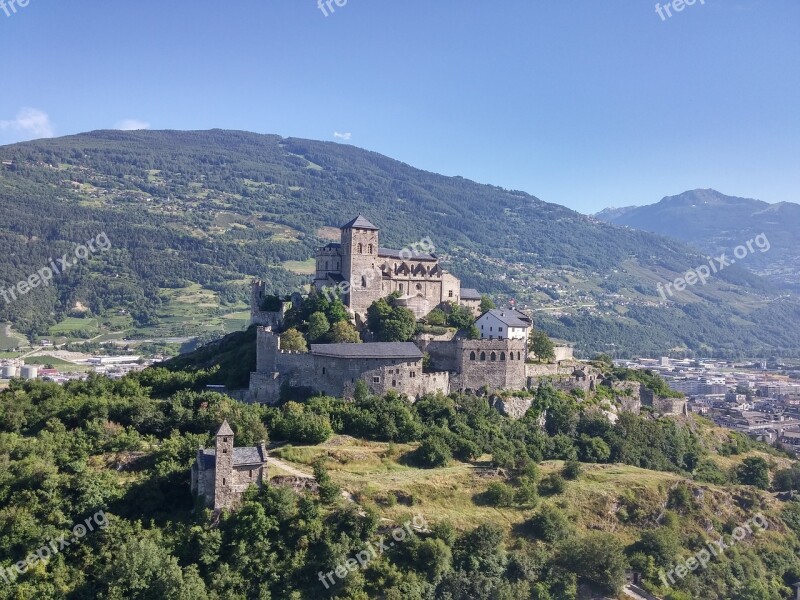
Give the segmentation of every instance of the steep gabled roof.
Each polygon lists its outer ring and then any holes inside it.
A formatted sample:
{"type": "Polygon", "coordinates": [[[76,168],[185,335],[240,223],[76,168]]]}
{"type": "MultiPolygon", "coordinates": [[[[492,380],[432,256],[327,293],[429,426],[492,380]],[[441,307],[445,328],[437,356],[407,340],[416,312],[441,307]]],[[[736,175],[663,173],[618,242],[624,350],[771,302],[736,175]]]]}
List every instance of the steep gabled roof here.
{"type": "Polygon", "coordinates": [[[373,230],[378,231],[379,229],[365,218],[361,215],[357,216],[357,217],[341,227],[342,230],[349,229],[360,229],[373,230]]]}
{"type": "Polygon", "coordinates": [[[234,433],[227,421],[228,420],[224,420],[223,423],[215,436],[233,436],[234,433]]]}

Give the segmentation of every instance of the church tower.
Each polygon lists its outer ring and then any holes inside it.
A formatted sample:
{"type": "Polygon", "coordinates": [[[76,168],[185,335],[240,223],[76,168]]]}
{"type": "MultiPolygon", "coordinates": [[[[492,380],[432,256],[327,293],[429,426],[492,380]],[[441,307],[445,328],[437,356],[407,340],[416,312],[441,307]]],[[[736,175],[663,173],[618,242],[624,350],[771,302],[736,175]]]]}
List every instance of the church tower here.
{"type": "Polygon", "coordinates": [[[349,294],[347,294],[346,303],[354,312],[364,314],[371,303],[381,297],[382,280],[378,256],[379,240],[379,229],[362,216],[358,217],[341,227],[342,276],[344,281],[349,284],[349,294]]]}
{"type": "Polygon", "coordinates": [[[233,503],[233,463],[234,433],[226,419],[216,434],[215,473],[214,498],[214,509],[232,508],[233,503]]]}

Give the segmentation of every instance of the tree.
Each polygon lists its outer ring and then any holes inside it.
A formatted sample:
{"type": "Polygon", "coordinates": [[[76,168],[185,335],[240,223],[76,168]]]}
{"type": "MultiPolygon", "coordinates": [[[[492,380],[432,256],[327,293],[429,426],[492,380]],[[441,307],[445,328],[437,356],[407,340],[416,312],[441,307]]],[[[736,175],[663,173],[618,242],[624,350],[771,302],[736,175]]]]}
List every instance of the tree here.
{"type": "Polygon", "coordinates": [[[482,499],[487,505],[497,507],[507,507],[513,505],[515,498],[515,493],[512,487],[502,482],[491,482],[488,486],[486,491],[482,495],[482,499]]]}
{"type": "Polygon", "coordinates": [[[336,297],[330,304],[325,313],[330,323],[335,324],[342,321],[349,322],[349,317],[348,312],[340,297],[336,297]]]}
{"type": "Polygon", "coordinates": [[[481,299],[480,304],[480,309],[481,315],[495,308],[495,304],[492,300],[488,295],[484,294],[481,299]]]}
{"type": "Polygon", "coordinates": [[[413,312],[408,309],[401,307],[395,307],[392,311],[388,319],[384,322],[382,327],[378,334],[380,341],[387,342],[403,342],[407,341],[413,336],[416,326],[416,318],[413,312]]]}
{"type": "Polygon", "coordinates": [[[361,343],[361,339],[359,334],[355,327],[348,321],[338,321],[331,326],[328,337],[331,343],[361,343]]]}
{"type": "Polygon", "coordinates": [[[618,593],[623,586],[627,562],[622,544],[614,535],[603,532],[592,532],[580,538],[572,538],[566,541],[562,546],[559,553],[559,562],[566,568],[585,580],[610,593],[618,593]]]}
{"type": "Polygon", "coordinates": [[[445,326],[447,322],[447,316],[444,311],[439,308],[435,308],[427,315],[426,320],[429,325],[438,326],[445,326]]]}
{"type": "Polygon", "coordinates": [[[475,322],[475,318],[472,312],[469,308],[451,303],[449,304],[448,324],[460,330],[465,330],[470,328],[475,322]]]}
{"type": "Polygon", "coordinates": [[[534,330],[531,334],[529,342],[529,348],[531,352],[533,352],[540,361],[553,360],[555,357],[554,345],[547,335],[542,331],[538,330],[534,330]]]}
{"type": "Polygon", "coordinates": [[[323,336],[327,334],[330,329],[330,324],[327,318],[323,312],[316,312],[310,315],[309,320],[307,333],[309,341],[314,342],[320,340],[323,336]]]}
{"type": "Polygon", "coordinates": [[[446,466],[452,458],[452,451],[442,436],[433,434],[426,437],[416,452],[416,462],[421,466],[427,468],[433,468],[446,466]]]}
{"type": "Polygon", "coordinates": [[[738,482],[745,485],[751,485],[766,490],[769,486],[769,467],[767,462],[761,457],[748,457],[740,464],[736,470],[736,474],[738,482]]]}
{"type": "Polygon", "coordinates": [[[306,341],[302,334],[296,328],[291,328],[286,331],[280,336],[281,348],[283,350],[301,352],[308,352],[308,347],[306,341]]]}

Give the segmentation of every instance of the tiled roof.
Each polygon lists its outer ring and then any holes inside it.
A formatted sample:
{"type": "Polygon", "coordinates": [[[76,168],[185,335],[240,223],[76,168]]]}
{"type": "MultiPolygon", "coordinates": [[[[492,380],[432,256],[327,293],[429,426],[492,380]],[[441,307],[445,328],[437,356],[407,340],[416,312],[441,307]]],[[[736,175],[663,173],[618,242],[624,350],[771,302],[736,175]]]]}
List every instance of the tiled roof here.
{"type": "Polygon", "coordinates": [[[378,342],[374,343],[350,344],[346,343],[334,344],[311,344],[310,348],[313,355],[340,358],[369,359],[369,358],[415,360],[423,359],[423,353],[413,342],[378,342]]]}
{"type": "Polygon", "coordinates": [[[416,252],[410,249],[403,251],[380,247],[378,250],[378,257],[391,258],[402,260],[411,260],[434,261],[438,260],[436,256],[432,254],[416,252]]]}
{"type": "Polygon", "coordinates": [[[470,288],[461,288],[460,295],[462,300],[481,300],[482,296],[476,289],[470,288]]]}
{"type": "Polygon", "coordinates": [[[360,215],[341,227],[340,229],[357,229],[380,230],[366,219],[360,215]]]}
{"type": "MultiPolygon", "coordinates": [[[[239,466],[262,465],[267,459],[262,455],[260,447],[235,447],[233,450],[233,466],[239,466]]],[[[211,469],[215,468],[216,458],[216,449],[204,449],[201,457],[203,464],[203,469],[211,469]]]]}

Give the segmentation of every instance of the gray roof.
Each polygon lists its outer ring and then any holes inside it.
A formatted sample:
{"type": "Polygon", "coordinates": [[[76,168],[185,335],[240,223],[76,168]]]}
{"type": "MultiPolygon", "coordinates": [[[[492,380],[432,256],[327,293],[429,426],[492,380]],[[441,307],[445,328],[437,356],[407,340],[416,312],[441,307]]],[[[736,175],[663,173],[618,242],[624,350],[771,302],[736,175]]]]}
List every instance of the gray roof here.
{"type": "Polygon", "coordinates": [[[360,215],[341,227],[340,229],[357,229],[380,230],[366,219],[360,215]]]}
{"type": "Polygon", "coordinates": [[[381,257],[404,260],[438,261],[437,257],[433,254],[416,252],[410,249],[403,251],[380,247],[378,250],[378,256],[381,257]]]}
{"type": "MultiPolygon", "coordinates": [[[[262,455],[260,447],[235,447],[233,450],[233,467],[239,466],[262,465],[266,460],[266,456],[262,455]]],[[[216,458],[216,449],[204,449],[201,457],[203,462],[203,469],[209,469],[215,468],[216,458]]]]}
{"type": "Polygon", "coordinates": [[[419,360],[423,358],[423,353],[413,342],[378,342],[357,344],[353,343],[325,344],[311,344],[310,350],[313,355],[338,358],[346,358],[367,359],[371,358],[388,359],[419,360]]]}
{"type": "Polygon", "coordinates": [[[329,249],[337,249],[341,248],[341,243],[330,243],[325,246],[324,247],[324,248],[329,249]]]}
{"type": "Polygon", "coordinates": [[[481,300],[482,296],[476,289],[470,288],[461,288],[460,295],[462,300],[481,300]]]}
{"type": "Polygon", "coordinates": [[[219,436],[233,436],[234,433],[229,424],[227,420],[224,420],[221,426],[216,435],[219,436]]]}
{"type": "Polygon", "coordinates": [[[509,327],[529,327],[531,326],[530,322],[524,321],[519,317],[517,311],[500,309],[493,309],[486,312],[481,316],[491,315],[509,327]]]}

